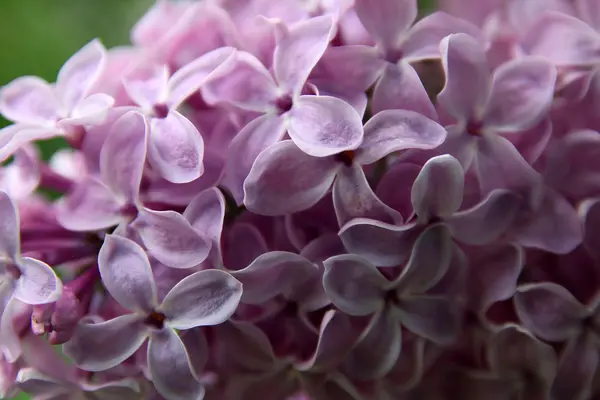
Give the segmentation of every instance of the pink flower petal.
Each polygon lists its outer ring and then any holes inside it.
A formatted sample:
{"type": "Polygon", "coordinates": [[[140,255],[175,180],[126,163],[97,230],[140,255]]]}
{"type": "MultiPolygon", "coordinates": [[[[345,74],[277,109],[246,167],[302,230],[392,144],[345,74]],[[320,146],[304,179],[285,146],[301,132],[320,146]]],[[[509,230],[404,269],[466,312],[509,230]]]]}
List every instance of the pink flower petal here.
{"type": "Polygon", "coordinates": [[[19,300],[27,304],[43,304],[55,302],[61,296],[63,284],[52,268],[42,261],[27,257],[23,257],[17,262],[22,275],[17,281],[14,296],[19,300]]]}
{"type": "Polygon", "coordinates": [[[54,119],[58,116],[60,107],[56,98],[52,87],[41,78],[30,76],[25,76],[14,80],[0,90],[0,112],[5,118],[14,122],[18,122],[39,125],[45,125],[52,124],[54,119]]]}
{"type": "Polygon", "coordinates": [[[355,6],[356,13],[362,24],[374,39],[386,50],[394,50],[399,45],[403,35],[410,27],[416,18],[418,11],[416,0],[357,0],[355,6]]]}

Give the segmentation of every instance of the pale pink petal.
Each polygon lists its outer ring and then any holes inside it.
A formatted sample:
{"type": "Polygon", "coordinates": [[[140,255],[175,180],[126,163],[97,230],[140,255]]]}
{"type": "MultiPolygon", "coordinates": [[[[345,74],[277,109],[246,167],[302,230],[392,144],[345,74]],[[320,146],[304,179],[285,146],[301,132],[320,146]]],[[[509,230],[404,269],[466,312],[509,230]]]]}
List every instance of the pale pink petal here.
{"type": "Polygon", "coordinates": [[[131,226],[137,231],[145,245],[149,254],[165,265],[174,268],[191,268],[203,262],[208,256],[211,246],[211,242],[192,227],[188,221],[180,214],[174,211],[156,211],[148,209],[143,209],[131,226]]]}
{"type": "Polygon", "coordinates": [[[582,320],[588,315],[585,307],[575,299],[573,295],[563,287],[553,283],[536,283],[534,284],[527,284],[520,287],[514,297],[514,302],[517,313],[524,326],[543,339],[551,341],[562,341],[572,337],[580,331],[582,320]]]}
{"type": "Polygon", "coordinates": [[[575,0],[575,3],[579,12],[580,17],[584,20],[588,22],[591,27],[600,32],[600,4],[595,0],[575,0]]]}
{"type": "Polygon", "coordinates": [[[414,111],[402,110],[384,110],[374,115],[364,126],[364,139],[356,153],[356,162],[362,164],[371,164],[394,152],[407,149],[432,149],[442,144],[446,137],[447,131],[436,122],[414,111]]]}
{"type": "Polygon", "coordinates": [[[106,50],[102,44],[98,39],[94,39],[79,50],[72,57],[67,60],[58,73],[56,88],[57,97],[61,100],[62,104],[67,110],[71,110],[84,98],[88,95],[92,87],[100,77],[103,72],[106,62],[106,50]]]}
{"type": "Polygon", "coordinates": [[[167,318],[166,322],[170,327],[183,330],[195,327],[217,325],[227,320],[237,309],[242,293],[242,284],[230,274],[224,271],[213,269],[200,271],[188,276],[180,281],[168,292],[159,308],[167,318]]]}
{"type": "Polygon", "coordinates": [[[96,323],[81,322],[78,326],[72,339],[63,346],[63,351],[79,368],[89,371],[102,371],[116,366],[131,356],[146,340],[149,330],[143,323],[143,317],[135,314],[127,314],[104,322],[96,323]]]}
{"type": "Polygon", "coordinates": [[[165,179],[174,183],[188,183],[200,177],[204,171],[203,163],[204,151],[204,142],[202,136],[192,122],[176,111],[171,111],[166,118],[152,118],[150,125],[150,136],[148,142],[148,159],[153,168],[165,179]]]}
{"type": "Polygon", "coordinates": [[[61,296],[63,284],[52,268],[45,263],[29,257],[23,257],[18,262],[19,269],[22,275],[17,281],[14,294],[17,299],[27,304],[43,304],[55,302],[61,296]]]}
{"type": "Polygon", "coordinates": [[[226,205],[224,196],[218,189],[213,187],[202,191],[191,200],[182,215],[189,221],[193,228],[203,233],[204,237],[211,240],[211,251],[213,259],[222,262],[221,258],[221,238],[226,210],[226,205]]]}
{"type": "Polygon", "coordinates": [[[446,36],[440,43],[441,58],[446,78],[446,84],[438,96],[438,101],[442,107],[460,122],[465,123],[470,119],[480,119],[491,92],[491,75],[486,59],[485,51],[481,44],[469,35],[459,33],[446,36]]]}
{"type": "Polygon", "coordinates": [[[59,121],[58,125],[67,131],[69,127],[76,126],[81,126],[91,124],[100,124],[104,122],[107,116],[109,109],[114,105],[115,101],[113,97],[102,93],[96,93],[87,97],[77,104],[77,105],[71,112],[70,117],[59,121]]]}
{"type": "Polygon", "coordinates": [[[50,124],[58,117],[59,109],[59,105],[54,93],[53,89],[47,82],[40,78],[32,76],[25,76],[14,80],[2,88],[0,92],[0,112],[5,118],[14,122],[19,122],[40,125],[50,124]]]}
{"type": "Polygon", "coordinates": [[[244,203],[249,210],[264,215],[282,215],[307,209],[323,198],[331,186],[341,164],[330,158],[319,158],[308,155],[296,146],[292,141],[286,140],[273,145],[262,152],[255,162],[244,184],[244,203]]]}
{"type": "Polygon", "coordinates": [[[401,61],[398,65],[388,64],[385,69],[382,76],[377,83],[374,90],[372,98],[371,109],[373,113],[377,113],[383,110],[394,109],[410,110],[416,112],[437,121],[437,113],[415,69],[408,62],[401,61]]]}
{"type": "Polygon", "coordinates": [[[400,43],[402,37],[416,19],[418,11],[417,2],[414,0],[357,0],[355,3],[355,11],[362,24],[374,39],[386,50],[395,50],[400,43]]]}
{"type": "Polygon", "coordinates": [[[331,39],[335,24],[332,17],[327,14],[302,21],[289,28],[282,28],[276,37],[277,45],[275,49],[273,63],[274,74],[281,89],[285,92],[294,96],[299,94],[310,73],[325,51],[331,39]]]}
{"type": "MultiPolygon", "coordinates": [[[[0,321],[0,349],[3,353],[6,360],[11,363],[15,363],[21,354],[21,340],[17,331],[24,328],[18,325],[23,316],[31,314],[31,306],[19,301],[15,296],[11,296],[1,301],[7,304],[0,303],[0,306],[4,306],[0,321]]],[[[0,286],[0,290],[5,289],[0,286]]]]}
{"type": "Polygon", "coordinates": [[[355,150],[360,144],[363,137],[362,121],[360,116],[352,106],[344,101],[334,97],[324,96],[302,96],[294,102],[293,107],[286,115],[288,119],[288,133],[292,139],[301,150],[314,157],[325,157],[348,150],[355,150]]]}
{"type": "Polygon", "coordinates": [[[395,210],[383,203],[375,194],[370,187],[366,177],[361,167],[357,165],[341,168],[337,175],[333,188],[333,198],[338,224],[341,226],[354,218],[363,217],[391,223],[400,223],[402,219],[401,215],[395,210]]]}
{"type": "Polygon", "coordinates": [[[15,204],[7,193],[3,191],[0,191],[0,221],[3,221],[0,225],[0,255],[11,260],[16,261],[20,254],[20,227],[18,210],[15,204]]]}
{"type": "Polygon", "coordinates": [[[123,306],[132,311],[138,311],[142,313],[151,313],[157,305],[157,291],[148,257],[140,246],[134,242],[126,238],[114,235],[106,235],[98,256],[98,265],[103,284],[111,295],[123,306]]]}
{"type": "Polygon", "coordinates": [[[170,73],[168,65],[162,65],[154,68],[147,78],[138,80],[125,77],[123,80],[123,86],[129,98],[147,112],[152,112],[155,105],[165,105],[169,93],[168,88],[170,73]]]}
{"type": "Polygon", "coordinates": [[[490,98],[484,118],[486,128],[507,132],[523,130],[531,127],[541,119],[548,110],[553,99],[557,72],[554,66],[548,61],[540,57],[525,57],[504,63],[494,73],[490,98]]]}
{"type": "Polygon", "coordinates": [[[149,127],[146,119],[141,113],[132,111],[124,115],[115,122],[108,137],[104,143],[100,155],[100,172],[102,180],[121,201],[133,203],[138,199],[140,184],[145,164],[147,141],[149,127]]]}
{"type": "Polygon", "coordinates": [[[41,127],[18,123],[0,129],[0,162],[4,162],[18,150],[34,141],[44,140],[62,136],[64,134],[57,126],[41,127]]]}

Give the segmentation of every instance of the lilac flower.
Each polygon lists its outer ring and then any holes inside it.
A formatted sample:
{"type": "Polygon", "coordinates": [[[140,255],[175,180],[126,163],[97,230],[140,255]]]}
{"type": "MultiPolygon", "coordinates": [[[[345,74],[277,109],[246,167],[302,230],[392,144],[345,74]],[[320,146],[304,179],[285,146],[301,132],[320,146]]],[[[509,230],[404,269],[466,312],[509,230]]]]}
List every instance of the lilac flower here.
{"type": "Polygon", "coordinates": [[[305,210],[318,202],[333,185],[333,194],[338,220],[342,225],[353,217],[372,217],[387,220],[399,220],[398,216],[378,199],[369,187],[361,165],[370,164],[392,152],[411,148],[424,149],[431,149],[441,144],[445,137],[444,129],[433,121],[412,111],[390,110],[375,115],[364,127],[364,138],[353,148],[325,157],[315,157],[307,154],[290,141],[283,141],[274,145],[263,151],[257,159],[244,183],[244,204],[252,211],[267,215],[280,215],[305,210]],[[292,201],[283,201],[291,195],[292,201]]]}
{"type": "Polygon", "coordinates": [[[216,325],[227,320],[235,310],[242,294],[242,284],[223,271],[211,270],[197,272],[183,279],[158,304],[155,284],[147,257],[140,246],[125,238],[108,235],[99,255],[99,267],[103,282],[112,296],[123,306],[133,312],[98,324],[84,322],[80,324],[72,340],[65,345],[65,351],[80,368],[92,371],[101,371],[116,366],[129,357],[149,338],[147,353],[149,370],[155,386],[160,393],[169,399],[202,398],[204,390],[198,380],[197,373],[192,366],[184,344],[175,331],[189,329],[199,326],[216,325]]]}
{"type": "Polygon", "coordinates": [[[435,286],[444,276],[449,267],[452,254],[452,244],[449,229],[439,224],[432,226],[424,231],[416,242],[410,259],[399,278],[391,282],[387,279],[371,264],[361,257],[354,255],[343,255],[330,258],[325,263],[326,270],[323,280],[326,292],[336,306],[346,313],[360,316],[374,314],[367,334],[363,336],[359,346],[354,348],[354,357],[348,361],[347,368],[351,368],[352,375],[359,376],[363,379],[372,379],[384,376],[394,365],[401,352],[401,335],[400,324],[415,333],[439,344],[449,344],[455,339],[459,329],[459,315],[453,303],[446,296],[428,295],[427,291],[435,286]],[[365,368],[367,362],[369,367],[365,368]]]}
{"type": "Polygon", "coordinates": [[[81,49],[67,61],[59,71],[56,84],[52,85],[37,77],[20,77],[4,87],[0,93],[0,113],[16,124],[3,129],[2,150],[0,159],[4,160],[25,143],[36,140],[62,135],[76,139],[85,125],[95,123],[103,119],[109,107],[113,106],[113,100],[110,96],[100,93],[90,94],[92,88],[104,68],[106,52],[99,40],[93,40],[81,49]]]}

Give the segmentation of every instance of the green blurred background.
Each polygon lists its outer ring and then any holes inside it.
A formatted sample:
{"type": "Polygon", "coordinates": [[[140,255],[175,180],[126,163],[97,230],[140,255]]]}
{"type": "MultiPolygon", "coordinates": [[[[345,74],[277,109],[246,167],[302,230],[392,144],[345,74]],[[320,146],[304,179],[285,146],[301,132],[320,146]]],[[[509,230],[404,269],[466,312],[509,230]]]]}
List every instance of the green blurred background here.
{"type": "MultiPolygon", "coordinates": [[[[129,30],[137,20],[153,4],[155,0],[0,0],[0,49],[2,56],[0,64],[0,87],[13,79],[25,75],[36,75],[53,82],[60,67],[72,54],[93,38],[99,37],[107,48],[127,43],[129,38],[129,30]]],[[[63,143],[59,140],[44,143],[40,148],[45,159],[63,143]]],[[[431,9],[434,0],[420,0],[423,11],[431,9]]],[[[24,400],[30,397],[21,394],[14,400],[24,400]]],[[[8,122],[0,118],[0,127],[6,126],[8,122]]]]}

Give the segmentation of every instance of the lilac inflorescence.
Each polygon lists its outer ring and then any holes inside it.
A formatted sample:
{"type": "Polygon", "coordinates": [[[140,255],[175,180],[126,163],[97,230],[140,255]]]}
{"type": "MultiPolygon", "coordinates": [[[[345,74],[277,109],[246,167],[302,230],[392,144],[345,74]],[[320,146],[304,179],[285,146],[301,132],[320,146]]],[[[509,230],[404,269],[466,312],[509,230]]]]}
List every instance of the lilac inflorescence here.
{"type": "Polygon", "coordinates": [[[297,400],[515,400],[582,400],[600,398],[600,66],[600,0],[440,0],[440,11],[421,17],[415,0],[220,0],[188,1],[159,0],[131,30],[132,45],[106,50],[99,40],[90,41],[64,64],[54,84],[32,76],[18,78],[0,89],[0,113],[13,123],[0,132],[0,398],[24,392],[36,399],[297,400]],[[71,146],[41,160],[35,143],[60,136],[71,146]]]}

